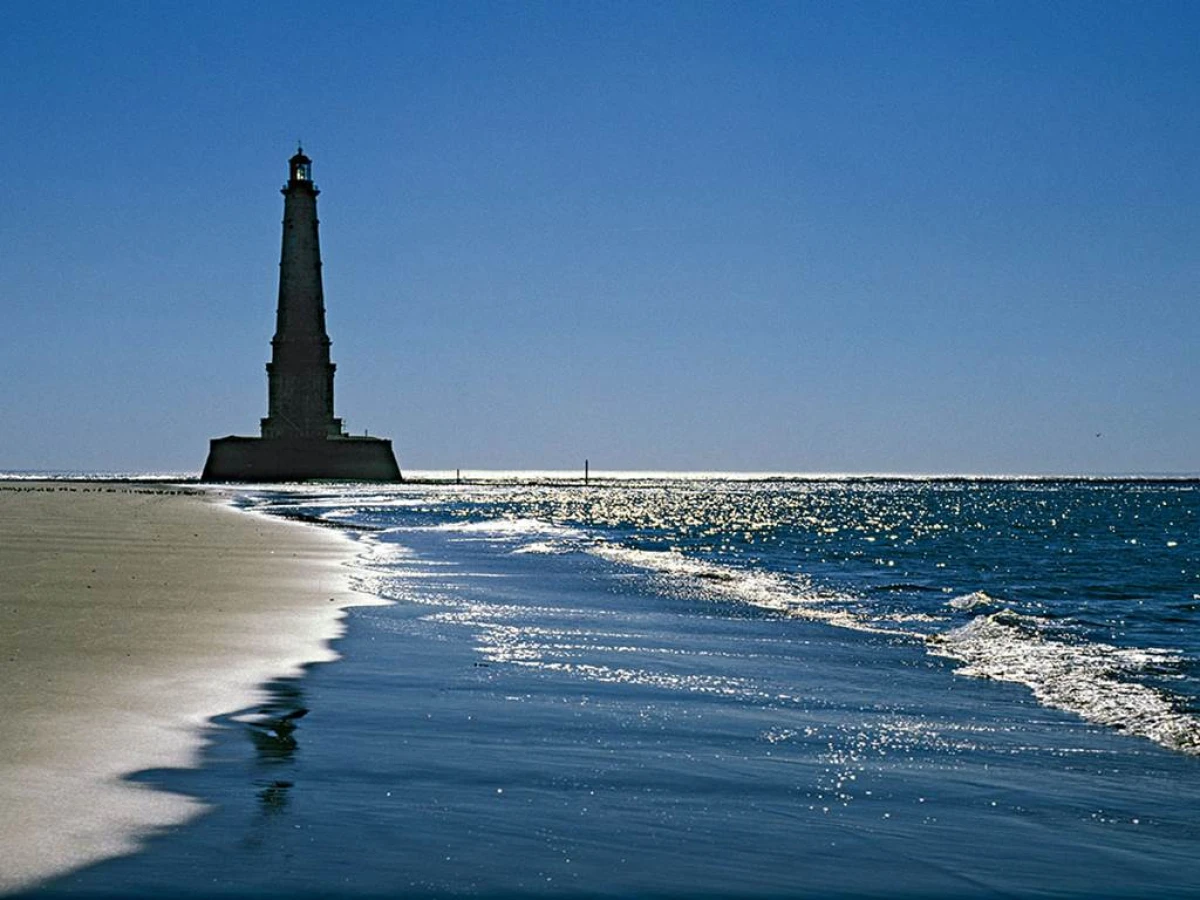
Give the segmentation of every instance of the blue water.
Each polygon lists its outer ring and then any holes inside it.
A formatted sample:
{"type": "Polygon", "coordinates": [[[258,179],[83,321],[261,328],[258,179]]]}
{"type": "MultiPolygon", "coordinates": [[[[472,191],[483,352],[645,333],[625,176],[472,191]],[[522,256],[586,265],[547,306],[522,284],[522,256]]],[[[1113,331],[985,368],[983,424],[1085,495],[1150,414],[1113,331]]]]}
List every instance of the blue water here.
{"type": "Polygon", "coordinates": [[[139,774],[152,786],[196,795],[214,806],[204,819],[151,840],[143,852],[62,879],[45,893],[373,895],[466,893],[613,896],[1200,896],[1200,483],[1185,481],[772,481],[645,479],[592,485],[501,484],[246,490],[240,502],[261,510],[334,522],[360,539],[359,586],[396,602],[352,611],[338,661],[274,686],[273,704],[220,719],[200,770],[139,774]],[[310,710],[290,731],[272,725],[299,706],[310,710]]]}

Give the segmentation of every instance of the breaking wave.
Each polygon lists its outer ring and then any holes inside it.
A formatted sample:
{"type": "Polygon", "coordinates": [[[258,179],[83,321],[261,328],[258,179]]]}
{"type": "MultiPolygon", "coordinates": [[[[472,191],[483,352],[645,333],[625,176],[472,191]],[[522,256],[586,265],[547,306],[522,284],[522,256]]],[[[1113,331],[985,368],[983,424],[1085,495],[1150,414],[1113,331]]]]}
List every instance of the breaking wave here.
{"type": "Polygon", "coordinates": [[[738,568],[689,557],[673,550],[657,551],[630,548],[599,541],[589,548],[590,552],[612,562],[650,571],[677,590],[682,586],[689,592],[710,598],[732,600],[793,617],[861,631],[911,636],[911,632],[901,631],[865,617],[853,609],[857,602],[852,596],[818,590],[808,576],[738,568]]]}
{"type": "MultiPolygon", "coordinates": [[[[507,540],[517,540],[532,536],[547,536],[559,539],[579,539],[585,535],[580,530],[531,518],[501,518],[478,521],[455,521],[432,526],[425,526],[426,530],[438,531],[480,536],[486,539],[507,540]]],[[[415,530],[411,527],[399,530],[415,530]]]]}
{"type": "MultiPolygon", "coordinates": [[[[736,568],[690,557],[676,551],[651,551],[598,542],[586,548],[590,553],[619,564],[646,570],[663,580],[665,590],[710,598],[738,601],[793,617],[844,628],[907,638],[924,643],[928,653],[963,663],[956,675],[1021,683],[1044,705],[1074,713],[1088,721],[1147,738],[1173,750],[1200,755],[1200,719],[1179,708],[1180,701],[1164,690],[1139,682],[1138,678],[1164,674],[1183,660],[1170,650],[1123,648],[1097,642],[1068,642],[1047,635],[1047,621],[1035,616],[1023,616],[1006,609],[978,616],[965,625],[944,629],[953,619],[921,613],[900,613],[875,610],[861,598],[820,590],[805,575],[736,568]],[[903,630],[899,625],[924,626],[925,631],[903,630]]],[[[954,597],[944,605],[957,614],[998,606],[1000,601],[981,590],[954,597]]]]}
{"type": "Polygon", "coordinates": [[[1169,650],[1124,648],[1096,642],[1070,643],[1045,636],[1041,620],[1004,610],[979,616],[964,626],[927,638],[928,652],[964,663],[957,674],[1024,684],[1042,704],[1077,714],[1086,720],[1150,739],[1166,747],[1193,754],[1200,754],[1200,719],[1178,708],[1178,702],[1165,692],[1131,679],[1150,674],[1160,674],[1183,661],[1169,650]]]}
{"type": "Polygon", "coordinates": [[[996,605],[997,600],[983,591],[976,591],[963,595],[957,596],[947,601],[946,606],[956,610],[965,611],[973,610],[982,607],[996,605]]]}

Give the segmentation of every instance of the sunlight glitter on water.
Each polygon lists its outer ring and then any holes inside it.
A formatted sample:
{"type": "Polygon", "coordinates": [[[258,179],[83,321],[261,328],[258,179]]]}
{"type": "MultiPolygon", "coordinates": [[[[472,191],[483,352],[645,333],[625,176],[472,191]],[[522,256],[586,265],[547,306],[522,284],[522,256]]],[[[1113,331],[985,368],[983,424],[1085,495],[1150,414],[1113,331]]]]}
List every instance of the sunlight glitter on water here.
{"type": "MultiPolygon", "coordinates": [[[[492,473],[486,484],[364,489],[330,495],[304,490],[306,507],[334,517],[372,523],[402,541],[407,530],[433,528],[460,539],[494,543],[508,552],[566,558],[579,553],[604,560],[666,597],[741,603],[784,616],[908,641],[961,664],[957,674],[1023,684],[1043,703],[1186,752],[1196,748],[1197,720],[1188,705],[1200,692],[1195,675],[1200,639],[1177,618],[1195,619],[1200,609],[1181,606],[1178,596],[1191,597],[1200,581],[1197,529],[1196,484],[1186,482],[940,480],[859,479],[764,481],[747,476],[678,477],[629,472],[599,488],[553,482],[552,473],[492,473]],[[1172,647],[1160,658],[1148,648],[1172,647]]],[[[523,661],[553,648],[526,644],[523,661]]],[[[586,662],[545,660],[586,670],[586,662]]]]}

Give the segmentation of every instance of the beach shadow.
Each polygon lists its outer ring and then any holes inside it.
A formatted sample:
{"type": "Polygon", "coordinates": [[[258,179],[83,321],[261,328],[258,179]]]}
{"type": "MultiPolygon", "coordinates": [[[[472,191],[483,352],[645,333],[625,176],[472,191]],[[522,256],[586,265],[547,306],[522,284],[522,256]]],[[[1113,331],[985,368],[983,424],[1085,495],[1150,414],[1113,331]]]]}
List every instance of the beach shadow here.
{"type": "Polygon", "coordinates": [[[306,673],[266,683],[267,702],[210,719],[205,730],[203,748],[195,768],[164,768],[143,770],[126,776],[123,781],[201,801],[207,809],[196,819],[146,835],[136,851],[126,856],[104,860],[14,896],[28,898],[88,895],[148,897],[161,895],[163,885],[172,885],[172,894],[206,896],[211,889],[211,870],[200,861],[238,857],[236,865],[249,866],[272,845],[272,836],[284,827],[297,780],[296,759],[301,746],[302,720],[309,712],[301,685],[306,673]]]}

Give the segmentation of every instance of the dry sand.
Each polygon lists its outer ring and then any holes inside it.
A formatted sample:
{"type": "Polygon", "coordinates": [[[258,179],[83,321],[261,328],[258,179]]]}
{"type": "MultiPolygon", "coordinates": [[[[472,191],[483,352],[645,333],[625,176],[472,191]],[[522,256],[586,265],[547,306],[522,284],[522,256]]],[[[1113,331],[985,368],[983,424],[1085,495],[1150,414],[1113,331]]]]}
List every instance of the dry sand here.
{"type": "Polygon", "coordinates": [[[120,780],[121,776],[141,769],[192,764],[202,742],[201,728],[208,718],[262,701],[261,684],[273,677],[296,673],[302,663],[332,658],[326,641],[340,632],[340,608],[371,600],[350,591],[348,562],[355,556],[354,542],[336,532],[240,512],[227,506],[219,495],[165,486],[0,482],[0,810],[0,892],[29,885],[38,879],[136,848],[141,837],[158,828],[184,821],[202,809],[196,801],[120,780]]]}

